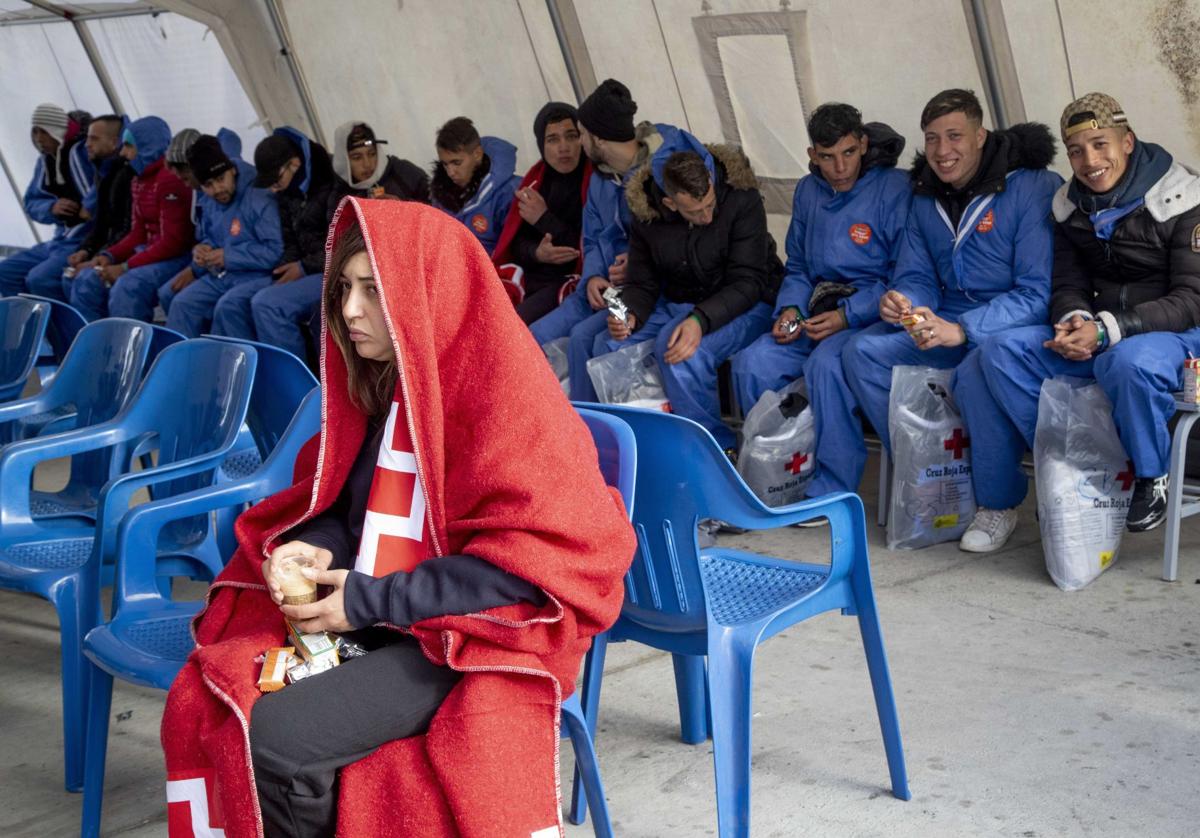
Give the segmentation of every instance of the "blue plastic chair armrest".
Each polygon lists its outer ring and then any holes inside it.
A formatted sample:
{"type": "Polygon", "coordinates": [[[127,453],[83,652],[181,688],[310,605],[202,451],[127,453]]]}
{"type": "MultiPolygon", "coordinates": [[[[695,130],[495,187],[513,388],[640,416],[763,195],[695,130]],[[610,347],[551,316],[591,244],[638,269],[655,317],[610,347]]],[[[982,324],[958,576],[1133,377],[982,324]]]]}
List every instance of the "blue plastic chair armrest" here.
{"type": "Polygon", "coordinates": [[[44,390],[28,398],[0,404],[0,423],[6,423],[40,413],[47,412],[57,406],[48,396],[48,391],[44,390]]]}
{"type": "Polygon", "coordinates": [[[128,431],[120,424],[109,422],[89,428],[15,442],[0,448],[0,484],[3,488],[3,501],[0,505],[0,529],[29,524],[32,520],[29,507],[31,483],[34,470],[40,462],[118,445],[126,439],[128,431]]]}

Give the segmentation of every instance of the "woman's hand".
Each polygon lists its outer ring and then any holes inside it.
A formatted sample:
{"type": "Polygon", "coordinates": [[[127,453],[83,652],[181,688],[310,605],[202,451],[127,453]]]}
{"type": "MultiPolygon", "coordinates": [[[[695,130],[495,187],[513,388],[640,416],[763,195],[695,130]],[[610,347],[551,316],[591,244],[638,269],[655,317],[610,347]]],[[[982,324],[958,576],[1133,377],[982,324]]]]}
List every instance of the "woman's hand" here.
{"type": "Polygon", "coordinates": [[[285,559],[299,556],[310,560],[313,566],[322,571],[326,570],[332,562],[332,552],[301,541],[292,541],[275,548],[268,559],[262,566],[262,571],[270,596],[276,605],[282,605],[283,594],[279,584],[278,573],[279,564],[285,559]]]}
{"type": "Polygon", "coordinates": [[[314,581],[319,585],[324,585],[334,588],[329,595],[313,603],[302,605],[283,605],[280,610],[299,630],[305,633],[328,631],[338,633],[355,629],[347,620],[344,605],[344,588],[349,570],[318,570],[314,568],[304,568],[301,572],[305,577],[314,581]]]}

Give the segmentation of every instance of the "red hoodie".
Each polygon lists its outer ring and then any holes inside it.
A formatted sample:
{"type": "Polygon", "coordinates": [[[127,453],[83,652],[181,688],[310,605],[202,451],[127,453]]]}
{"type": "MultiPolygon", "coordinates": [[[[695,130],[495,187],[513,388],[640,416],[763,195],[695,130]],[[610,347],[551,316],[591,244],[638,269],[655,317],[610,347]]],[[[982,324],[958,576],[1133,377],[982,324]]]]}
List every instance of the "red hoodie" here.
{"type": "MultiPolygon", "coordinates": [[[[570,693],[589,639],[615,622],[623,601],[622,581],[636,544],[618,495],[603,484],[591,439],[505,295],[485,252],[467,229],[443,212],[413,203],[346,198],[335,217],[326,252],[355,215],[363,229],[400,370],[396,395],[410,428],[433,554],[475,555],[542,588],[547,604],[520,603],[470,615],[434,618],[409,627],[430,660],[467,673],[440,708],[426,735],[392,742],[341,772],[338,831],[340,836],[520,836],[562,834],[558,752],[560,700],[570,693]]],[[[255,655],[284,641],[283,618],[266,593],[260,565],[285,532],[329,507],[337,497],[365,436],[367,420],[349,401],[345,363],[330,335],[322,310],[322,432],[297,459],[297,484],[242,514],[236,528],[240,548],[213,586],[194,628],[198,646],[170,691],[161,731],[168,773],[169,828],[172,837],[206,834],[203,827],[221,827],[229,838],[262,834],[249,757],[248,726],[257,695],[255,655]]],[[[298,720],[298,732],[320,736],[321,719],[298,720]]]]}
{"type": "Polygon", "coordinates": [[[159,158],[132,180],[131,191],[133,212],[130,232],[106,251],[115,263],[127,263],[130,269],[174,258],[186,254],[194,243],[194,227],[191,217],[192,191],[165,164],[165,158],[159,158]],[[142,251],[134,252],[139,245],[146,245],[142,251]]]}

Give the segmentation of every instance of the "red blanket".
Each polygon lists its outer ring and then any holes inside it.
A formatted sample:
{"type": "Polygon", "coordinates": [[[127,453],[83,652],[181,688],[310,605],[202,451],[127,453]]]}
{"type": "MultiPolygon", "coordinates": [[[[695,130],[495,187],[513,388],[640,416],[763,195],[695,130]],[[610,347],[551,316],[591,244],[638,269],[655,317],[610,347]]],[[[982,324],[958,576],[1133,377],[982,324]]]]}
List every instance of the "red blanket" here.
{"type": "MultiPolygon", "coordinates": [[[[427,735],[392,742],[341,772],[339,836],[537,836],[561,834],[558,752],[560,702],[570,691],[591,637],[614,623],[623,600],[622,579],[636,544],[619,498],[601,479],[589,433],[568,403],[536,344],[513,311],[482,248],[466,229],[444,213],[413,203],[346,198],[334,220],[327,249],[355,215],[364,230],[400,368],[397,394],[410,424],[434,553],[476,555],[540,586],[548,596],[542,608],[524,603],[466,616],[435,618],[410,627],[429,659],[467,673],[441,707],[427,735]]],[[[263,832],[248,751],[248,725],[257,696],[255,657],[284,639],[283,618],[265,591],[259,567],[283,533],[327,508],[336,500],[366,433],[366,418],[349,402],[345,365],[324,323],[338,312],[322,311],[323,426],[297,460],[295,486],[246,511],[237,521],[238,551],[213,586],[194,628],[198,645],[170,691],[161,731],[167,766],[170,835],[251,836],[263,832]]],[[[321,719],[296,720],[298,735],[320,736],[321,719]]]]}

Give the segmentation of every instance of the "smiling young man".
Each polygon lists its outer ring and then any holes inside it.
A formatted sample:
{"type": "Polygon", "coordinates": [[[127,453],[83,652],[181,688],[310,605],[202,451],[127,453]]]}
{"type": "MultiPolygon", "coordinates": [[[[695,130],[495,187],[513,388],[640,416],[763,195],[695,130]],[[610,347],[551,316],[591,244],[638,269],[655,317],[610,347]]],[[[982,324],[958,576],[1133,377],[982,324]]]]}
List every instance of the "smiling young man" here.
{"type": "Polygon", "coordinates": [[[1047,168],[1056,153],[1049,128],[1033,122],[1001,131],[987,131],[982,124],[982,108],[972,92],[954,88],[935,95],[920,117],[926,147],[912,168],[913,196],[906,232],[889,289],[880,300],[881,322],[853,336],[842,353],[845,379],[855,400],[890,452],[888,406],[893,366],[918,365],[956,369],[951,389],[971,437],[989,442],[971,447],[975,496],[980,509],[959,545],[974,552],[997,549],[1011,533],[1016,520],[1009,488],[979,480],[979,466],[997,455],[989,423],[995,418],[977,407],[987,400],[977,348],[992,335],[1043,322],[1047,315],[1054,241],[1049,204],[1062,179],[1047,168]],[[909,315],[919,320],[905,332],[898,324],[909,315]]]}
{"type": "Polygon", "coordinates": [[[431,183],[432,204],[456,218],[472,232],[490,256],[494,250],[520,178],[514,174],[517,148],[506,140],[490,136],[481,137],[470,119],[461,115],[450,120],[439,129],[435,140],[438,157],[431,183]]]}
{"type": "Polygon", "coordinates": [[[797,184],[788,235],[786,275],[775,304],[773,327],[731,360],[741,409],[746,413],[767,390],[777,390],[804,374],[814,411],[819,472],[809,492],[814,496],[834,491],[855,491],[867,455],[859,416],[846,388],[840,355],[850,337],[879,319],[878,304],[893,270],[908,215],[911,193],[908,175],[895,168],[905,140],[884,123],[863,123],[860,111],[848,104],[826,103],[814,111],[808,125],[810,173],[797,184]]]}
{"type": "Polygon", "coordinates": [[[1133,464],[1135,484],[1126,527],[1135,532],[1154,528],[1164,521],[1170,439],[1166,424],[1174,412],[1172,392],[1181,388],[1182,362],[1200,353],[1200,179],[1159,146],[1137,139],[1121,106],[1107,94],[1091,93],[1067,105],[1059,124],[1074,176],[1054,197],[1055,243],[1050,322],[1001,334],[984,344],[980,362],[993,403],[986,407],[1002,417],[989,444],[1002,453],[981,476],[979,463],[974,464],[978,478],[1011,486],[1013,499],[1019,503],[1028,485],[1018,463],[1024,448],[1033,446],[1041,383],[1059,374],[1098,381],[1112,403],[1115,427],[1133,464]]]}

